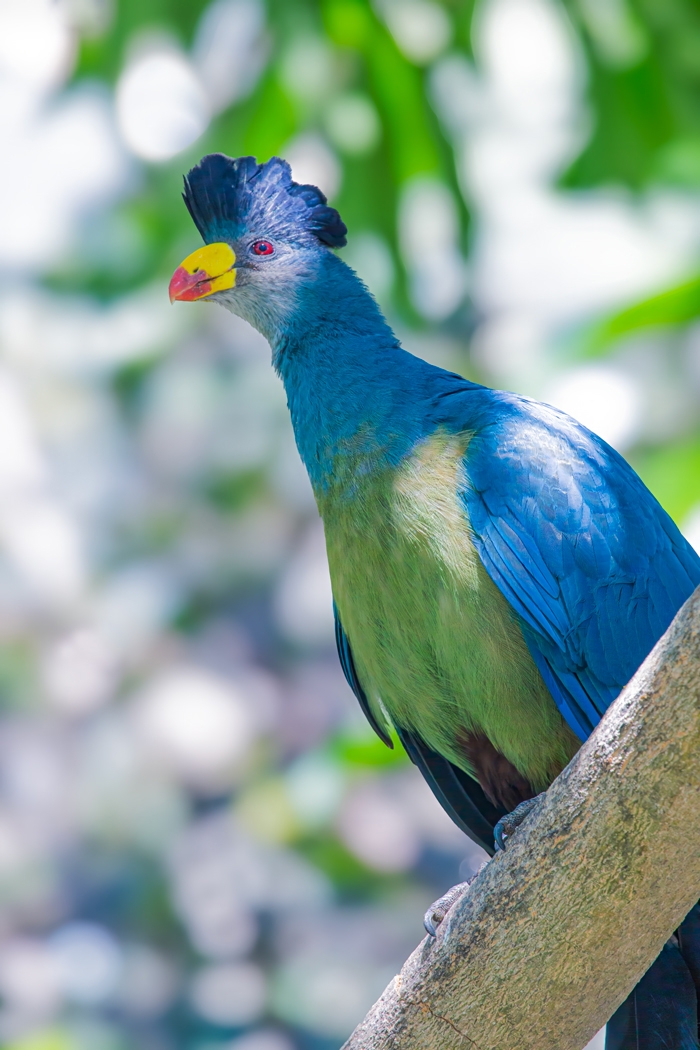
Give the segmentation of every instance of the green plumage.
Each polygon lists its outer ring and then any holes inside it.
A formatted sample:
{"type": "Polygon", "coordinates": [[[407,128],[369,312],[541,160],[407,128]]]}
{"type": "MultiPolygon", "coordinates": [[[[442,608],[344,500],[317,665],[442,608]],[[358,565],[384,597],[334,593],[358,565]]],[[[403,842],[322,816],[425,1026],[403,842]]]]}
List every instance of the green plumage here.
{"type": "Polygon", "coordinates": [[[430,746],[469,773],[474,773],[461,742],[472,731],[483,733],[537,791],[544,789],[575,753],[581,743],[564,721],[534,664],[509,604],[488,576],[476,552],[458,492],[464,487],[463,460],[469,437],[438,432],[425,439],[398,469],[376,466],[368,472],[351,455],[343,457],[345,469],[328,491],[316,493],[324,523],[333,589],[342,622],[351,642],[358,674],[378,722],[386,722],[382,707],[392,722],[417,731],[430,746]],[[351,483],[351,494],[342,489],[351,483]]]}

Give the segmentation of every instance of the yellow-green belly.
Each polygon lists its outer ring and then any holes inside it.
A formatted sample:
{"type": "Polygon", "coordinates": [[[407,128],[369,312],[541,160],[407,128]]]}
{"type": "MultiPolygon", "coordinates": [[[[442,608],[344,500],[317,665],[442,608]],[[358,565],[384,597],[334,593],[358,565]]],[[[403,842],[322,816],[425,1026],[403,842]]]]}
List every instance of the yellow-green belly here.
{"type": "Polygon", "coordinates": [[[469,436],[437,432],[423,442],[398,470],[375,471],[356,482],[352,499],[330,494],[318,500],[324,522],[334,598],[351,645],[359,678],[380,724],[386,714],[392,722],[416,730],[429,745],[468,772],[472,772],[459,741],[471,732],[481,731],[538,791],[546,787],[575,753],[581,743],[564,722],[531,657],[511,608],[484,570],[473,543],[465,509],[457,494],[464,485],[463,462],[469,436]]]}

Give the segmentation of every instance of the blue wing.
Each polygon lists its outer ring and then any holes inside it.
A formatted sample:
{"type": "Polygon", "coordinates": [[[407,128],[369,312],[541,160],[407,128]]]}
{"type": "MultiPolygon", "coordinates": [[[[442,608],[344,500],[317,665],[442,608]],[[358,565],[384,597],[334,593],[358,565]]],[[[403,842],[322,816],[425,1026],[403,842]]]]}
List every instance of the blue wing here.
{"type": "MultiPolygon", "coordinates": [[[[465,483],[460,492],[481,561],[519,618],[530,652],[567,723],[584,740],[674,618],[676,612],[700,582],[700,558],[628,464],[603,441],[560,411],[524,398],[467,383],[459,377],[444,372],[430,408],[433,424],[470,434],[465,461],[465,483]]],[[[491,830],[503,813],[489,802],[477,782],[430,748],[418,735],[396,726],[400,740],[447,813],[475,841],[492,853],[491,830]]],[[[375,731],[388,745],[391,741],[374,716],[357,676],[350,646],[335,609],[337,647],[345,676],[375,731]]]]}
{"type": "MultiPolygon", "coordinates": [[[[398,736],[411,761],[416,765],[444,810],[464,833],[492,856],[494,852],[493,830],[498,820],[505,814],[505,810],[493,805],[486,796],[478,783],[427,745],[417,733],[396,725],[398,736]]],[[[383,742],[393,748],[392,740],[376,720],[357,675],[349,641],[342,626],[337,609],[334,602],[335,634],[340,663],[347,681],[372,727],[383,742]]]]}
{"type": "Polygon", "coordinates": [[[581,739],[585,739],[670,623],[679,608],[700,582],[700,558],[629,465],[606,443],[560,411],[516,396],[491,392],[491,415],[483,410],[465,457],[467,482],[461,493],[480,557],[489,574],[518,615],[533,658],[565,719],[581,739]]]}

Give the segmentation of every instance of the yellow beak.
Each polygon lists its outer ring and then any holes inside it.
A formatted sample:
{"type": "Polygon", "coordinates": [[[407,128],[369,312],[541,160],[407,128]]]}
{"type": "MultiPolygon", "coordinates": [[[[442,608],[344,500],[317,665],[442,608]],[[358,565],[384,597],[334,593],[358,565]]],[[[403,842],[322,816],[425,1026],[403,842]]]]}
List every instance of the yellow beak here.
{"type": "Polygon", "coordinates": [[[170,300],[193,301],[207,297],[215,292],[233,287],[236,279],[235,261],[236,257],[232,248],[225,241],[206,245],[190,254],[175,271],[169,285],[170,300]]]}

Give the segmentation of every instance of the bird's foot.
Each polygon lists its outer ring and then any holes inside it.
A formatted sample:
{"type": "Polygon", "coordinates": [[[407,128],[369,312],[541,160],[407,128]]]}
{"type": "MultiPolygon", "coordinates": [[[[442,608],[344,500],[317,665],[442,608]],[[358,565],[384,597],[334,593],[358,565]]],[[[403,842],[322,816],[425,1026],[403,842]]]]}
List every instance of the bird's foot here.
{"type": "Polygon", "coordinates": [[[506,815],[499,820],[494,829],[495,846],[497,851],[505,851],[508,840],[534,810],[538,808],[546,793],[542,792],[538,795],[519,804],[511,813],[506,815]]]}
{"type": "Polygon", "coordinates": [[[437,927],[441,924],[448,912],[457,900],[465,893],[487,862],[487,860],[467,881],[455,885],[429,907],[424,916],[423,923],[427,932],[431,937],[435,937],[437,933],[437,927]]]}
{"type": "MultiPolygon", "coordinates": [[[[520,803],[514,811],[500,819],[494,829],[496,851],[505,851],[508,840],[532,812],[537,809],[547,793],[543,792],[533,798],[520,803]]],[[[466,891],[479,873],[478,871],[468,881],[455,885],[431,905],[425,914],[423,922],[427,933],[432,937],[436,936],[438,928],[453,905],[466,891]]]]}
{"type": "Polygon", "coordinates": [[[464,882],[454,886],[431,905],[424,915],[423,923],[427,932],[431,937],[435,937],[437,933],[437,929],[454,903],[459,899],[469,886],[469,882],[464,882]]]}

